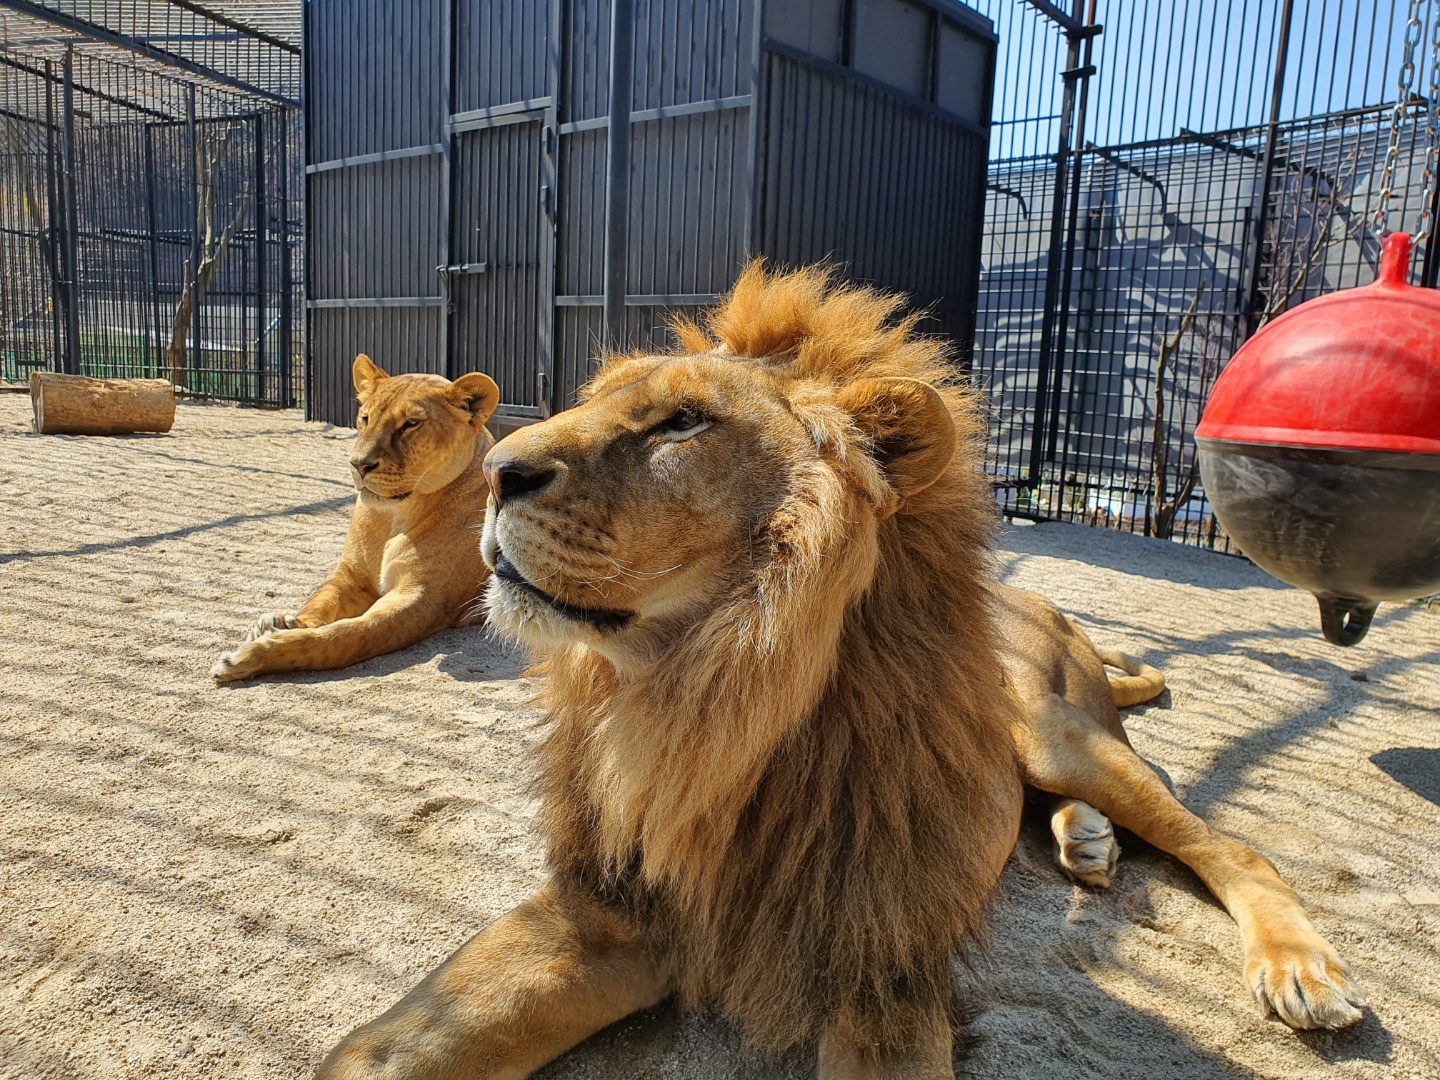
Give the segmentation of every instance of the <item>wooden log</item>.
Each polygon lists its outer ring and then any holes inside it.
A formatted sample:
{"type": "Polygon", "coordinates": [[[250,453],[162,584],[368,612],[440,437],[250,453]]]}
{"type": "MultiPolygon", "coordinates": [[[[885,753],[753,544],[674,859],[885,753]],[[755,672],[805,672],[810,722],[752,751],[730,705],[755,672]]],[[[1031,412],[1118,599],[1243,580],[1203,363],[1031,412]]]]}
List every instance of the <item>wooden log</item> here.
{"type": "Polygon", "coordinates": [[[167,379],[101,379],[48,372],[31,372],[30,379],[34,432],[44,434],[116,435],[143,432],[168,432],[173,425],[175,412],[174,388],[167,379]]]}

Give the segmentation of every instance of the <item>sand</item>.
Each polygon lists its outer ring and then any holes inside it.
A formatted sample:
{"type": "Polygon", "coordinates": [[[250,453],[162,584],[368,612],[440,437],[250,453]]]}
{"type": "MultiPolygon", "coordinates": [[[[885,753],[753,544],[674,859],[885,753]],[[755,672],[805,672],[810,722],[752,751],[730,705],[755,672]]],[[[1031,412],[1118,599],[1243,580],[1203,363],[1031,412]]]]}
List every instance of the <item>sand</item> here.
{"type": "MultiPolygon", "coordinates": [[[[350,500],[345,461],[350,433],[282,414],[185,404],[170,436],[87,439],[28,435],[26,398],[0,395],[0,1078],[303,1077],[338,1035],[382,1010],[467,937],[534,889],[543,874],[525,779],[536,734],[520,657],[474,630],[446,632],[408,650],[343,671],[216,688],[206,670],[261,610],[298,607],[339,555],[350,500]]],[[[1172,690],[1126,719],[1137,749],[1166,771],[1193,810],[1271,857],[1373,995],[1363,1023],[1342,1033],[1297,1034],[1257,1014],[1241,981],[1237,931],[1188,870],[1128,836],[1116,886],[1104,894],[1069,885],[1052,866],[1042,818],[1029,820],[996,902],[989,958],[968,976],[986,1040],[962,1071],[976,1077],[1440,1077],[1440,615],[1387,604],[1363,646],[1342,652],[1320,639],[1314,602],[1237,559],[1074,526],[1005,529],[1000,572],[1062,604],[1097,640],[1139,654],[1165,671],[1172,690]]],[[[755,1061],[726,1024],[661,1007],[604,1032],[544,1071],[547,1080],[810,1076],[812,1063],[755,1061]]]]}

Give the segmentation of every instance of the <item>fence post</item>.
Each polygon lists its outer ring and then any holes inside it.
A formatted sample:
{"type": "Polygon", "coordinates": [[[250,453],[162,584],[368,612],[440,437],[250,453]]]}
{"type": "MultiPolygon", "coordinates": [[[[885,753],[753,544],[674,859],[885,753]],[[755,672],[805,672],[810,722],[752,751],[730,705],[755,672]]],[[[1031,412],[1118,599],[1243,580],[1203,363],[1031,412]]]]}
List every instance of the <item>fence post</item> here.
{"type": "Polygon", "coordinates": [[[45,63],[46,122],[46,193],[49,266],[51,282],[51,338],[52,368],[57,371],[64,371],[62,319],[66,305],[63,271],[64,251],[62,243],[64,232],[64,214],[59,194],[60,182],[56,164],[56,137],[57,125],[54,106],[54,91],[55,80],[52,61],[47,59],[45,63]]]}
{"type": "MultiPolygon", "coordinates": [[[[1066,209],[1076,96],[1076,83],[1080,70],[1081,33],[1068,32],[1067,68],[1062,74],[1064,82],[1058,144],[1055,156],[1056,173],[1052,196],[1052,209],[1039,349],[1036,392],[1028,474],[1022,486],[1033,487],[1039,483],[1046,451],[1056,317],[1063,267],[1063,235],[1067,220],[1066,209]]],[[[1082,8],[1083,0],[1076,0],[1077,14],[1082,8]]]]}
{"type": "Polygon", "coordinates": [[[146,185],[151,304],[156,344],[156,377],[168,377],[165,361],[168,352],[163,330],[159,295],[158,252],[158,227],[155,182],[154,125],[145,123],[143,132],[146,185]]]}
{"type": "MultiPolygon", "coordinates": [[[[1092,64],[1093,41],[1100,29],[1095,26],[1096,0],[1089,0],[1087,16],[1083,27],[1066,29],[1071,38],[1083,36],[1084,54],[1078,69],[1066,73],[1067,77],[1080,82],[1076,112],[1073,160],[1064,255],[1061,270],[1061,294],[1056,313],[1057,323],[1052,361],[1052,382],[1050,414],[1046,421],[1046,457],[1053,456],[1058,445],[1060,402],[1068,332],[1074,259],[1084,156],[1090,76],[1096,72],[1092,64]]],[[[1080,2],[1076,0],[1076,21],[1080,16],[1080,2]]]]}
{"type": "Polygon", "coordinates": [[[1261,291],[1261,262],[1264,246],[1264,235],[1268,217],[1271,186],[1271,177],[1279,139],[1279,124],[1293,12],[1293,0],[1285,0],[1282,11],[1265,145],[1261,165],[1261,191],[1255,222],[1255,231],[1250,243],[1249,276],[1245,310],[1247,339],[1257,330],[1262,311],[1260,305],[1261,291]]]}
{"type": "Polygon", "coordinates": [[[280,260],[280,307],[278,373],[280,384],[278,399],[280,406],[288,408],[294,406],[293,377],[293,324],[292,295],[293,287],[289,230],[289,201],[290,195],[288,151],[288,113],[283,109],[278,112],[278,150],[279,166],[277,172],[281,185],[279,202],[280,260]]]}
{"type": "Polygon", "coordinates": [[[605,206],[606,224],[603,334],[607,348],[618,349],[624,345],[628,254],[629,198],[633,45],[633,0],[611,0],[609,112],[607,135],[607,176],[605,206]]]}
{"type": "Polygon", "coordinates": [[[256,252],[255,296],[256,300],[256,332],[255,355],[257,399],[266,402],[266,351],[265,347],[266,325],[266,269],[267,251],[263,112],[257,111],[254,118],[254,161],[256,252]]]}
{"type": "MultiPolygon", "coordinates": [[[[1437,276],[1440,276],[1440,237],[1437,237],[1432,225],[1431,237],[1426,238],[1421,277],[1421,286],[1434,289],[1437,285],[1437,276]]],[[[1440,183],[1435,183],[1430,210],[1432,223],[1440,213],[1440,183]]]]}
{"type": "Polygon", "coordinates": [[[63,105],[64,113],[63,172],[62,183],[66,224],[65,243],[67,288],[66,321],[66,340],[64,371],[70,374],[80,374],[79,311],[80,289],[78,259],[78,231],[79,227],[75,170],[73,78],[73,50],[67,47],[63,62],[63,105]]]}
{"type": "MultiPolygon", "coordinates": [[[[190,370],[198,375],[200,364],[201,325],[200,321],[201,307],[199,292],[200,226],[201,199],[199,173],[199,154],[194,85],[187,85],[186,114],[192,200],[189,286],[191,299],[190,324],[190,370]]],[[[187,388],[193,391],[194,387],[189,386],[186,379],[187,388]]]]}

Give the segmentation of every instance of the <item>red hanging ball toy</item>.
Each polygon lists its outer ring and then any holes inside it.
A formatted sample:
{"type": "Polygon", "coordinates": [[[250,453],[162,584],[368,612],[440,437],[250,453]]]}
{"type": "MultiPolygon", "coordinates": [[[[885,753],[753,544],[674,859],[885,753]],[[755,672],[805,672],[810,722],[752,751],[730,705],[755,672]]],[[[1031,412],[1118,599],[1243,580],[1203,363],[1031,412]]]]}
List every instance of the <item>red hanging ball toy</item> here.
{"type": "Polygon", "coordinates": [[[1440,592],[1440,291],[1413,287],[1406,282],[1411,244],[1409,235],[1395,232],[1385,239],[1379,276],[1372,285],[1323,296],[1296,307],[1263,327],[1235,353],[1214,386],[1196,434],[1205,491],[1221,525],[1248,558],[1276,577],[1317,595],[1325,637],[1336,645],[1353,646],[1365,636],[1379,601],[1411,599],[1440,592]]]}

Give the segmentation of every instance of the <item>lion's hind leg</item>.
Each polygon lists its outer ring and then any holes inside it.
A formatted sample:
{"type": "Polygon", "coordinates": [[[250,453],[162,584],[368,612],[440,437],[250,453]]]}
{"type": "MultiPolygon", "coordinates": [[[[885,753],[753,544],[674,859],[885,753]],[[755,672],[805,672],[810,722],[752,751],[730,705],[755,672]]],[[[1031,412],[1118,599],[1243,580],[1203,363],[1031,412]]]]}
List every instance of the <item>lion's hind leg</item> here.
{"type": "Polygon", "coordinates": [[[1366,999],[1334,948],[1317,932],[1294,893],[1265,858],[1247,846],[1212,829],[1175,799],[1159,777],[1125,742],[1080,709],[1053,694],[1035,711],[1019,744],[1030,783],[1046,791],[1082,800],[1130,831],[1189,865],[1235,919],[1243,940],[1246,982],[1262,1008],[1295,1028],[1339,1028],[1359,1020],[1366,999]]]}
{"type": "Polygon", "coordinates": [[[1113,884],[1120,850],[1110,820],[1098,810],[1079,799],[1062,797],[1055,800],[1050,820],[1051,830],[1055,840],[1055,861],[1062,871],[1077,882],[1097,888],[1108,888],[1113,884]]]}

